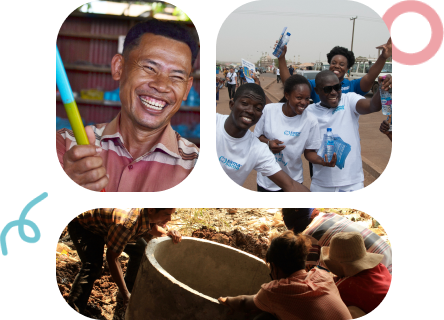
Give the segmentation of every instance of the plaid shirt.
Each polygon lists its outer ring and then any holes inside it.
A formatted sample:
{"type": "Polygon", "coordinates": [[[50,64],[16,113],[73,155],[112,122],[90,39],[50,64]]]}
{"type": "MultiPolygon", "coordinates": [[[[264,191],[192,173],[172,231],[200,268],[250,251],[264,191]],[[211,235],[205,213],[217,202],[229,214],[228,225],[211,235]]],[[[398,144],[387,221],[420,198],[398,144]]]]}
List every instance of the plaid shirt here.
{"type": "Polygon", "coordinates": [[[367,252],[381,254],[385,255],[382,261],[381,261],[387,268],[391,275],[392,272],[392,251],[390,246],[379,236],[363,226],[337,214],[331,213],[326,213],[326,214],[315,217],[311,223],[302,233],[311,236],[317,240],[318,240],[318,245],[313,245],[307,258],[306,267],[310,268],[320,264],[320,251],[322,246],[329,246],[332,237],[339,232],[359,232],[363,236],[365,245],[367,252]]]}
{"type": "Polygon", "coordinates": [[[101,208],[87,211],[76,217],[77,221],[86,229],[94,233],[104,237],[108,250],[112,250],[120,255],[128,242],[134,242],[141,237],[148,236],[148,233],[154,225],[149,223],[147,208],[120,209],[112,208],[101,208]]]}
{"type": "Polygon", "coordinates": [[[300,320],[304,319],[317,320],[347,320],[352,318],[346,306],[342,300],[332,277],[326,271],[315,268],[308,272],[304,270],[300,270],[294,273],[289,277],[284,279],[276,280],[261,286],[261,290],[255,295],[254,300],[255,305],[263,311],[268,312],[274,315],[280,320],[300,320]]]}

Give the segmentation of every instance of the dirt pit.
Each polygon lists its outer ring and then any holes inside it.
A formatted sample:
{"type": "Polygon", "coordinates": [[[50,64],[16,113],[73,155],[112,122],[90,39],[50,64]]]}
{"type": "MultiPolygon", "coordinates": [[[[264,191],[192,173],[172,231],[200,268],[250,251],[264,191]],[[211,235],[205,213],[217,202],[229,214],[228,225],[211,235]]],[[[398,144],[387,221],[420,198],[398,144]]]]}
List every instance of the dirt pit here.
{"type": "Polygon", "coordinates": [[[199,229],[194,231],[191,236],[197,238],[213,241],[241,250],[254,255],[264,260],[268,247],[268,239],[264,237],[259,237],[248,234],[243,233],[239,230],[235,230],[228,232],[223,231],[217,232],[204,226],[199,229]]]}

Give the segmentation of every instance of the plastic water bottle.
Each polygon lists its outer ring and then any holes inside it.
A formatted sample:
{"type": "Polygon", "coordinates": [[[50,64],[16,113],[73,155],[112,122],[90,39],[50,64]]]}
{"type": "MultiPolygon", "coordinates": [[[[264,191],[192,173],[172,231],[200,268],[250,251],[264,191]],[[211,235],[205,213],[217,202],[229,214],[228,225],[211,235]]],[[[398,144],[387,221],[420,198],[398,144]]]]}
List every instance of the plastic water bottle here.
{"type": "MultiPolygon", "coordinates": [[[[287,45],[290,39],[291,34],[288,32],[284,35],[282,35],[273,53],[274,56],[278,58],[279,58],[282,53],[283,47],[287,45]]],[[[284,31],[284,33],[286,29],[285,27],[284,31]]]]}
{"type": "Polygon", "coordinates": [[[332,130],[331,128],[327,128],[327,136],[325,148],[325,151],[327,155],[328,162],[330,162],[332,158],[335,151],[334,139],[333,137],[332,130]]]}
{"type": "Polygon", "coordinates": [[[381,88],[381,83],[382,83],[381,79],[385,79],[387,77],[385,76],[381,77],[380,76],[379,82],[380,86],[379,87],[381,100],[382,106],[382,114],[385,115],[391,115],[392,113],[392,98],[391,89],[390,91],[386,91],[381,88]]]}

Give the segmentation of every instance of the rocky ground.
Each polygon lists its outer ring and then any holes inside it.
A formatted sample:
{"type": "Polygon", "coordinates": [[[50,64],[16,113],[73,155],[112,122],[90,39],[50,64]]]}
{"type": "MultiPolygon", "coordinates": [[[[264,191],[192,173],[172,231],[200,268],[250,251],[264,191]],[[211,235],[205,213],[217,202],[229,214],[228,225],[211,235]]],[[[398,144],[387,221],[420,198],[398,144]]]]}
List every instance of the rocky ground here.
{"type": "MultiPolygon", "coordinates": [[[[252,254],[260,258],[264,258],[271,238],[286,230],[279,208],[245,208],[239,209],[214,208],[210,209],[202,208],[193,208],[191,209],[178,209],[173,221],[169,223],[169,228],[178,230],[185,236],[190,236],[218,242],[252,254]]],[[[102,277],[96,281],[86,309],[86,316],[94,319],[113,320],[124,320],[125,309],[116,298],[117,288],[109,272],[105,257],[105,251],[103,256],[104,262],[102,277]]],[[[56,279],[62,296],[67,299],[72,284],[81,266],[80,260],[71,242],[66,227],[60,237],[56,253],[56,279]]],[[[352,209],[345,209],[317,208],[321,211],[328,211],[343,215],[352,220],[364,225],[388,241],[387,235],[379,223],[363,212],[352,209]]],[[[128,257],[124,252],[119,259],[124,273],[128,261],[128,257]]]]}

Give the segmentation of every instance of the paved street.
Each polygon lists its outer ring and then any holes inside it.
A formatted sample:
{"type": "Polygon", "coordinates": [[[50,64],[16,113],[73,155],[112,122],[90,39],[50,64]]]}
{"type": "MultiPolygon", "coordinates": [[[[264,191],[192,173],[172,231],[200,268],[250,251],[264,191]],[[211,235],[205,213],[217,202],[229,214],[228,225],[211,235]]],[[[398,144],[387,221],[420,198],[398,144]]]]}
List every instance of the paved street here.
{"type": "MultiPolygon", "coordinates": [[[[360,121],[361,153],[363,162],[365,180],[363,185],[367,186],[375,181],[385,168],[390,158],[391,150],[391,143],[389,139],[378,130],[381,123],[386,117],[380,112],[372,114],[361,116],[360,121]]],[[[282,83],[276,83],[276,75],[269,73],[264,73],[260,78],[262,87],[272,102],[278,102],[283,96],[283,88],[282,83]]],[[[216,111],[221,114],[229,114],[230,110],[228,104],[229,100],[227,88],[224,87],[220,92],[220,99],[217,105],[216,111]]],[[[247,179],[244,185],[245,188],[256,191],[256,171],[253,171],[247,179]]],[[[304,172],[304,185],[309,188],[311,183],[308,164],[303,155],[302,157],[304,172]]],[[[366,96],[371,99],[372,94],[366,96]]],[[[224,77],[220,73],[218,77],[224,77]]],[[[254,126],[250,129],[254,132],[254,126]]]]}

